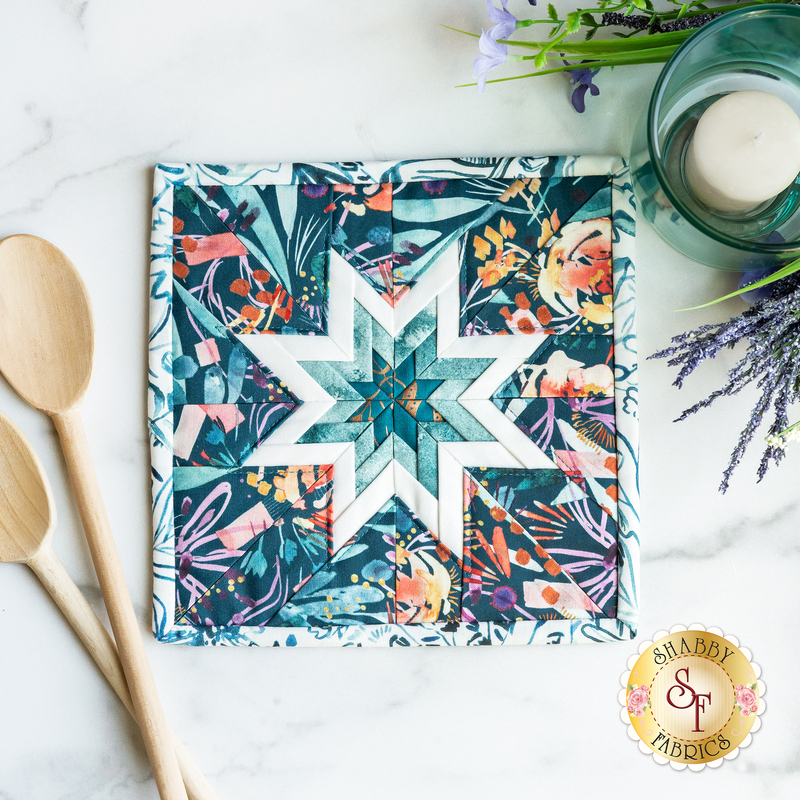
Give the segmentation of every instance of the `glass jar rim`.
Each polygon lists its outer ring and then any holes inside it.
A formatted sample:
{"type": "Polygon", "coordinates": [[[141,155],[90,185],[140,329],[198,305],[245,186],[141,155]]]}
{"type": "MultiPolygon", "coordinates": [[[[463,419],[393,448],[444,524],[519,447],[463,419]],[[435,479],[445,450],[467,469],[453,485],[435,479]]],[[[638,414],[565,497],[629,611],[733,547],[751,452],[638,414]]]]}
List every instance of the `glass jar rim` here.
{"type": "Polygon", "coordinates": [[[707,23],[678,47],[662,70],[656,82],[648,109],[647,130],[647,138],[650,159],[655,171],[659,185],[674,208],[695,227],[708,236],[721,243],[739,250],[758,254],[781,255],[794,255],[800,252],[800,241],[788,246],[783,243],[755,243],[729,236],[714,229],[692,211],[670,188],[666,172],[660,158],[658,150],[656,118],[666,83],[686,53],[707,37],[716,33],[718,29],[741,21],[741,17],[763,16],[765,12],[778,13],[800,18],[800,6],[774,3],[766,3],[730,11],[707,23]]]}

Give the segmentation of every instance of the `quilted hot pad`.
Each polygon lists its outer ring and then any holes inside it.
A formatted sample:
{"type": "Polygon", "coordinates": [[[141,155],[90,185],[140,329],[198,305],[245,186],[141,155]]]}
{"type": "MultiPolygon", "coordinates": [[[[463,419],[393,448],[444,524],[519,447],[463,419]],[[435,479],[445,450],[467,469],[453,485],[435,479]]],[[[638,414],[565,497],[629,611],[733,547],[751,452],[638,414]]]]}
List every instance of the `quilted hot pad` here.
{"type": "Polygon", "coordinates": [[[561,157],[243,166],[161,165],[156,168],[152,247],[149,404],[154,498],[155,633],[160,640],[187,644],[288,645],[416,645],[526,644],[627,639],[636,634],[638,566],[637,393],[633,244],[635,208],[627,164],[619,158],[561,157]]]}

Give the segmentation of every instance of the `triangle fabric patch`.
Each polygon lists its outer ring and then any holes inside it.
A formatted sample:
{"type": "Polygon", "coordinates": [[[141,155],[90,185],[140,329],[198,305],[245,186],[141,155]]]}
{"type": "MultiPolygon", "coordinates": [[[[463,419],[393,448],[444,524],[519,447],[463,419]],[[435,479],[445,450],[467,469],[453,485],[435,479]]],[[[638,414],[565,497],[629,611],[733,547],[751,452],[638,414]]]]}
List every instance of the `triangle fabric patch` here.
{"type": "Polygon", "coordinates": [[[208,313],[178,288],[173,294],[173,345],[172,360],[173,382],[173,401],[175,405],[194,404],[257,403],[290,403],[298,406],[300,402],[269,368],[221,326],[206,325],[208,313]]]}
{"type": "Polygon", "coordinates": [[[588,220],[573,220],[563,226],[537,255],[522,265],[461,330],[463,335],[558,333],[598,333],[611,335],[613,327],[613,308],[611,218],[604,216],[588,220]]]}
{"type": "Polygon", "coordinates": [[[379,512],[292,596],[271,623],[295,627],[324,627],[354,624],[409,624],[458,621],[460,614],[462,564],[413,513],[401,499],[396,496],[386,502],[379,512]]]}
{"type": "Polygon", "coordinates": [[[393,183],[360,185],[338,184],[333,187],[332,204],[333,224],[332,247],[349,264],[389,303],[393,304],[395,296],[392,221],[393,183]]]}
{"type": "Polygon", "coordinates": [[[616,613],[617,591],[617,525],[612,516],[560,470],[523,470],[500,468],[489,468],[484,470],[469,469],[473,481],[480,484],[559,564],[602,611],[605,616],[613,618],[616,613]]]}
{"type": "Polygon", "coordinates": [[[177,583],[176,621],[187,618],[197,625],[259,625],[267,623],[295,589],[326,561],[332,543],[332,465],[309,467],[251,467],[230,472],[219,470],[220,474],[203,484],[174,492],[177,583]]]}
{"type": "Polygon", "coordinates": [[[480,621],[511,622],[527,619],[593,619],[603,614],[598,607],[542,545],[466,471],[464,477],[464,587],[462,601],[462,619],[467,622],[480,621]]]}
{"type": "Polygon", "coordinates": [[[613,397],[529,398],[493,398],[494,404],[569,477],[592,495],[598,504],[615,518],[617,514],[617,470],[615,409],[613,397]]]}
{"type": "MultiPolygon", "coordinates": [[[[230,218],[230,208],[210,207],[208,194],[220,198],[232,189],[219,187],[192,187],[175,187],[173,227],[174,232],[173,259],[173,277],[233,333],[243,334],[268,332],[286,334],[317,334],[326,332],[327,286],[327,260],[320,272],[325,277],[322,282],[294,264],[298,274],[293,277],[288,268],[277,275],[273,263],[286,264],[286,255],[281,255],[282,241],[277,234],[269,240],[269,255],[255,254],[251,237],[246,237],[245,219],[230,218]]],[[[297,186],[265,188],[288,190],[296,194],[297,186]]],[[[240,187],[255,191],[263,187],[240,187]]],[[[324,215],[318,226],[325,228],[324,215]]],[[[274,232],[274,224],[268,228],[274,232]]]]}
{"type": "Polygon", "coordinates": [[[508,197],[510,188],[521,181],[511,179],[472,179],[416,181],[359,185],[335,184],[329,209],[333,215],[332,247],[393,307],[431,265],[471,227],[486,221],[492,208],[508,197]]]}
{"type": "Polygon", "coordinates": [[[195,188],[199,198],[205,201],[240,239],[263,266],[296,301],[322,331],[326,330],[331,222],[330,203],[333,187],[322,184],[248,185],[195,188]]]}
{"type": "Polygon", "coordinates": [[[403,289],[412,287],[430,266],[451,246],[455,246],[463,234],[471,227],[478,224],[490,213],[491,209],[512,182],[511,180],[475,179],[416,181],[399,184],[395,190],[392,211],[394,254],[394,284],[396,297],[403,289]]]}
{"type": "Polygon", "coordinates": [[[394,500],[390,499],[368,523],[354,536],[321,568],[306,581],[275,616],[272,625],[299,627],[362,624],[387,624],[394,621],[395,555],[395,517],[394,500]]]}
{"type": "Polygon", "coordinates": [[[614,396],[614,378],[613,339],[609,336],[587,334],[583,335],[556,335],[548,337],[538,350],[521,365],[494,394],[494,398],[575,397],[614,396]]]}
{"type": "Polygon", "coordinates": [[[461,332],[501,288],[552,239],[554,235],[610,183],[606,176],[587,176],[574,178],[553,178],[518,180],[509,186],[493,209],[494,213],[487,219],[469,230],[462,244],[460,257],[461,267],[461,332]]]}
{"type": "Polygon", "coordinates": [[[215,466],[231,468],[240,465],[302,402],[261,362],[180,286],[175,284],[173,294],[173,463],[177,466],[215,466]]]}

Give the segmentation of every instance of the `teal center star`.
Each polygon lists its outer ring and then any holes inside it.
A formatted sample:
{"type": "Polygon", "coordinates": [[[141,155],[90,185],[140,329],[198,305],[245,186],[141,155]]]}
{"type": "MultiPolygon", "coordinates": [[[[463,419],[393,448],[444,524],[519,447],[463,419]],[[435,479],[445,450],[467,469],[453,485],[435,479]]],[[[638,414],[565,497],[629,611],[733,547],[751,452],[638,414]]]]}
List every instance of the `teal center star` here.
{"type": "Polygon", "coordinates": [[[444,381],[441,379],[431,379],[417,378],[414,355],[409,355],[397,368],[393,368],[379,353],[373,351],[372,358],[373,381],[369,382],[354,382],[350,384],[366,399],[350,418],[349,422],[371,422],[376,445],[380,444],[393,432],[415,451],[417,448],[417,422],[444,422],[444,418],[427,400],[444,381]]]}
{"type": "Polygon", "coordinates": [[[363,491],[391,461],[395,460],[433,495],[438,497],[438,442],[493,441],[491,434],[457,399],[494,359],[468,358],[441,358],[437,352],[437,317],[435,301],[420,311],[394,339],[359,303],[354,304],[353,360],[317,362],[303,361],[301,365],[335,402],[333,406],[298,439],[298,443],[354,442],[356,493],[363,491]]]}

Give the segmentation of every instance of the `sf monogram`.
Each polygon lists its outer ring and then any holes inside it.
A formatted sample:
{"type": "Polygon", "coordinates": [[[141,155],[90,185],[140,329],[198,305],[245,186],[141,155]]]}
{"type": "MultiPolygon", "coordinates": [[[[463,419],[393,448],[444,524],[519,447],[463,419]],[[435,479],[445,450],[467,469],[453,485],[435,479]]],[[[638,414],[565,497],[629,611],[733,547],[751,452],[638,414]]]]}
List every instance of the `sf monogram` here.
{"type": "Polygon", "coordinates": [[[704,732],[699,726],[699,717],[700,713],[705,711],[706,707],[706,699],[711,706],[711,692],[704,694],[697,693],[689,683],[689,667],[676,670],[675,677],[677,683],[670,687],[666,695],[667,702],[673,707],[677,709],[688,709],[695,706],[695,727],[692,732],[704,732]],[[685,704],[681,705],[673,701],[671,694],[677,690],[679,700],[683,700],[686,695],[689,695],[688,700],[685,704]],[[685,673],[685,683],[680,677],[681,672],[685,673]]]}

